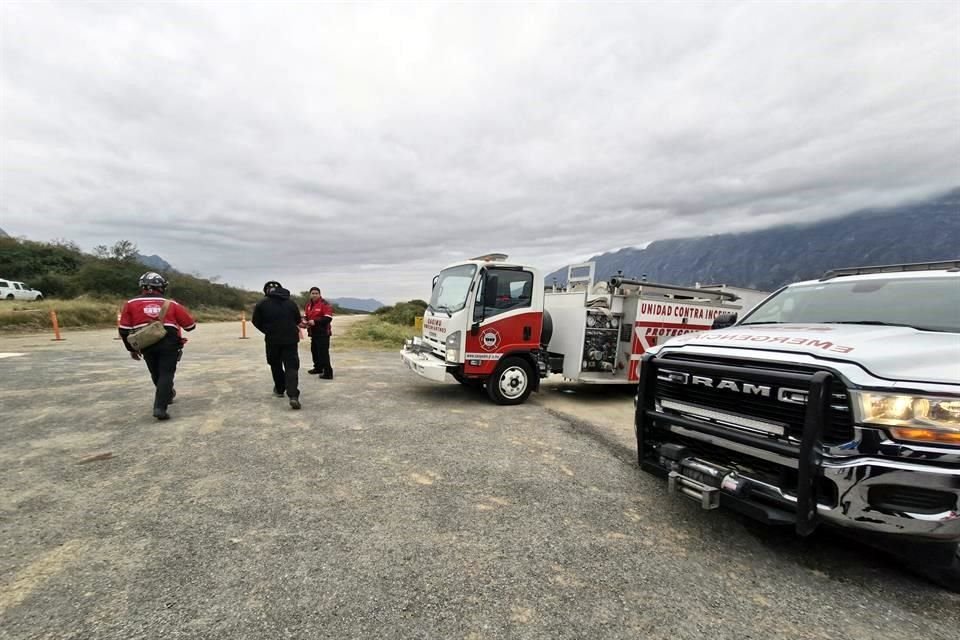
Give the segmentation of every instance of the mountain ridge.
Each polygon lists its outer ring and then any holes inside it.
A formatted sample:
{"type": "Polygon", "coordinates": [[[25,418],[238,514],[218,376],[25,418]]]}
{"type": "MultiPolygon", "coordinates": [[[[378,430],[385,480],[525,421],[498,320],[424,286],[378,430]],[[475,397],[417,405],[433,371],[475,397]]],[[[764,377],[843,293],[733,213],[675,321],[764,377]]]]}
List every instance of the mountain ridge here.
{"type": "Polygon", "coordinates": [[[347,309],[372,312],[385,306],[383,303],[378,300],[370,298],[366,298],[362,299],[349,297],[342,297],[338,298],[330,299],[330,302],[336,304],[341,307],[347,309]]]}
{"type": "MultiPolygon", "coordinates": [[[[819,277],[826,271],[836,268],[958,259],[960,255],[960,187],[942,195],[895,207],[859,210],[838,218],[807,224],[797,223],[737,234],[719,234],[690,238],[655,241],[643,248],[625,247],[589,258],[596,263],[596,280],[605,280],[621,271],[626,276],[680,285],[719,284],[771,291],[791,282],[819,277]]],[[[546,275],[545,284],[565,285],[568,268],[564,267],[546,275]]]]}

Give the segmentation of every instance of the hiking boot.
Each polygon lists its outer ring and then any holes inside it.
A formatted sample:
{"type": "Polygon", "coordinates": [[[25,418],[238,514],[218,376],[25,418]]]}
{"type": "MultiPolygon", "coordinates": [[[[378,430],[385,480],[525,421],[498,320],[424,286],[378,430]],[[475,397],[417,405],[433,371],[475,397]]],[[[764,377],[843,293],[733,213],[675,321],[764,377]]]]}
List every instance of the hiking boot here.
{"type": "Polygon", "coordinates": [[[332,371],[328,371],[321,375],[321,379],[331,380],[333,379],[333,375],[332,371]]]}
{"type": "Polygon", "coordinates": [[[311,368],[307,373],[312,375],[317,374],[322,374],[322,370],[321,370],[317,368],[311,368]]]}
{"type": "Polygon", "coordinates": [[[279,390],[278,388],[274,387],[272,392],[274,397],[279,397],[281,398],[285,396],[284,392],[279,390]]]}
{"type": "Polygon", "coordinates": [[[158,420],[166,420],[170,419],[170,417],[166,410],[167,409],[154,408],[153,412],[153,416],[158,420]]]}
{"type": "Polygon", "coordinates": [[[291,409],[296,410],[300,410],[301,408],[301,404],[298,397],[293,397],[295,398],[290,398],[289,402],[291,409]]]}

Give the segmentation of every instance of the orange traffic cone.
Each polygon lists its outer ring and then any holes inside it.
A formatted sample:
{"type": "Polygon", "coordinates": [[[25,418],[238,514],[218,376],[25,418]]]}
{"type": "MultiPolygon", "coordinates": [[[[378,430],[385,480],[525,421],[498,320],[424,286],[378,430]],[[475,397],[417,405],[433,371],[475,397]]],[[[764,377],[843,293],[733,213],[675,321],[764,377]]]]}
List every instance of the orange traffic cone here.
{"type": "Polygon", "coordinates": [[[62,341],[65,340],[61,337],[59,325],[57,317],[55,310],[51,309],[50,314],[55,337],[51,341],[62,341]]]}

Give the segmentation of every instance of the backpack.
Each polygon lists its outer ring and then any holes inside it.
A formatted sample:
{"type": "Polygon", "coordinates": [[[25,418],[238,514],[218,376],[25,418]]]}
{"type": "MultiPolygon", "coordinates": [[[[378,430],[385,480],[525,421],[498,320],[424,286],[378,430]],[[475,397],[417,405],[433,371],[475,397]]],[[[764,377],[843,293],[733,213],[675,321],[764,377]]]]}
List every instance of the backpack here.
{"type": "Polygon", "coordinates": [[[158,319],[128,334],[127,338],[127,342],[135,351],[140,352],[144,349],[154,345],[161,341],[167,335],[166,328],[163,323],[170,304],[170,300],[166,300],[163,305],[158,319]]]}

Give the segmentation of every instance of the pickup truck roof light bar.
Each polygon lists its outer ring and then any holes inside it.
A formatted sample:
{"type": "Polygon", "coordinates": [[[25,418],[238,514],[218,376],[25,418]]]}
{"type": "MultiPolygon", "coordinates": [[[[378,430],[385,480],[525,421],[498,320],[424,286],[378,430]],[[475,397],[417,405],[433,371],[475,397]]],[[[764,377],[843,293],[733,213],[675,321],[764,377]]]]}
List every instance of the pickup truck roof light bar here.
{"type": "Polygon", "coordinates": [[[845,268],[827,271],[819,280],[824,281],[839,277],[870,274],[937,270],[960,271],[960,260],[914,263],[861,267],[845,268]]]}

